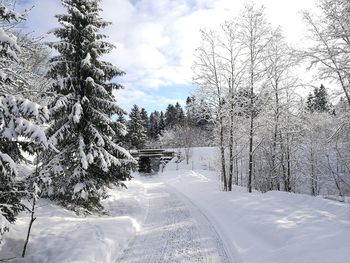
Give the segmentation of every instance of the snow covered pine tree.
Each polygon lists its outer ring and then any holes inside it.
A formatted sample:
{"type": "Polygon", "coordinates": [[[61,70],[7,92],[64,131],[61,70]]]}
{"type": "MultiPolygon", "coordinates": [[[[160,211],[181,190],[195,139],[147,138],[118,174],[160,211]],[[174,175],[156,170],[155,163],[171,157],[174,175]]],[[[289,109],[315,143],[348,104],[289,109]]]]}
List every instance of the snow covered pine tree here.
{"type": "Polygon", "coordinates": [[[98,59],[103,55],[108,53],[115,47],[102,39],[107,37],[98,32],[110,24],[99,17],[100,10],[99,6],[100,0],[62,0],[63,5],[67,8],[68,13],[64,15],[57,15],[58,20],[62,27],[52,30],[53,34],[61,41],[49,43],[50,47],[57,50],[59,54],[51,59],[51,67],[48,73],[48,77],[53,79],[52,91],[57,94],[50,103],[49,107],[53,122],[47,133],[50,144],[54,150],[47,154],[47,159],[41,171],[41,177],[44,178],[42,187],[44,195],[77,212],[85,212],[102,209],[101,200],[107,197],[107,187],[111,184],[123,185],[122,181],[130,178],[130,169],[135,161],[125,149],[115,142],[115,134],[126,133],[126,127],[120,123],[112,121],[112,116],[123,115],[124,111],[116,105],[112,92],[122,86],[118,84],[109,82],[114,77],[124,75],[121,71],[110,63],[98,59]]]}
{"type": "Polygon", "coordinates": [[[17,163],[25,158],[22,155],[23,151],[31,153],[39,149],[45,149],[48,144],[44,133],[36,123],[41,123],[48,120],[48,110],[39,105],[17,95],[19,90],[23,90],[27,86],[27,82],[25,78],[16,73],[16,65],[19,61],[17,54],[21,51],[16,42],[16,38],[6,29],[11,21],[20,21],[23,17],[1,5],[0,6],[0,19],[1,23],[0,32],[0,242],[2,234],[8,229],[8,222],[14,222],[18,213],[24,209],[21,199],[26,193],[24,186],[17,177],[17,163]]]}
{"type": "Polygon", "coordinates": [[[146,140],[146,132],[147,132],[144,127],[144,121],[142,117],[140,108],[136,105],[134,105],[131,110],[129,117],[130,119],[128,123],[128,140],[131,149],[141,149],[145,146],[146,140]]]}

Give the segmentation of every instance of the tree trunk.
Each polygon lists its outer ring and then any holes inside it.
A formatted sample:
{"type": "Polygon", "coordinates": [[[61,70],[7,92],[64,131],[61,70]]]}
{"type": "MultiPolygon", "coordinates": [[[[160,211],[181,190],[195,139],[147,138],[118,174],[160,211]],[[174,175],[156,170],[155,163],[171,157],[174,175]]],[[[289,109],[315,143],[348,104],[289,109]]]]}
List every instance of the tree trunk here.
{"type": "Polygon", "coordinates": [[[250,31],[250,84],[250,121],[249,142],[249,154],[248,175],[248,192],[252,193],[252,187],[253,165],[253,145],[254,141],[253,137],[254,133],[254,119],[255,115],[254,106],[254,64],[255,64],[253,51],[254,47],[253,37],[253,33],[254,32],[250,31]]]}
{"type": "MultiPolygon", "coordinates": [[[[275,104],[276,110],[275,108],[274,125],[273,145],[271,161],[271,173],[272,179],[271,181],[272,185],[271,186],[273,191],[276,187],[279,191],[279,180],[277,172],[276,164],[277,146],[278,141],[279,115],[279,103],[278,88],[278,84],[276,80],[275,87],[275,104]]],[[[280,132],[281,141],[282,143],[282,135],[280,132]]]]}
{"type": "Polygon", "coordinates": [[[286,156],[287,160],[287,176],[285,182],[285,191],[290,192],[292,191],[291,182],[291,162],[290,153],[289,138],[287,138],[286,156]]]}
{"type": "Polygon", "coordinates": [[[228,191],[231,191],[232,189],[233,174],[234,170],[234,164],[233,151],[233,147],[231,143],[229,147],[230,154],[229,159],[230,159],[229,164],[229,174],[228,187],[228,191]]]}
{"type": "Polygon", "coordinates": [[[314,196],[316,196],[318,191],[317,188],[317,178],[315,172],[314,156],[313,147],[311,147],[310,157],[311,165],[311,194],[314,196]]]}
{"type": "Polygon", "coordinates": [[[188,166],[189,162],[190,152],[191,148],[189,147],[184,149],[186,150],[185,151],[186,163],[188,166]]]}
{"type": "MultiPolygon", "coordinates": [[[[29,225],[25,242],[22,253],[22,258],[26,257],[25,256],[25,255],[31,232],[31,229],[33,224],[36,219],[35,214],[35,209],[37,194],[35,191],[35,187],[33,187],[33,196],[31,214],[31,219],[29,225]]],[[[39,174],[39,155],[40,154],[36,153],[36,165],[35,174],[35,178],[37,178],[39,174]]]]}
{"type": "MultiPolygon", "coordinates": [[[[238,160],[238,156],[236,156],[235,159],[235,184],[237,185],[239,184],[238,180],[239,182],[239,169],[238,160]]],[[[236,144],[236,147],[235,148],[237,153],[237,142],[236,144]]]]}
{"type": "Polygon", "coordinates": [[[254,97],[253,78],[253,71],[251,71],[251,81],[250,100],[250,122],[249,141],[249,156],[248,175],[248,192],[252,192],[252,184],[253,166],[253,147],[254,139],[253,141],[254,129],[254,103],[254,97]]]}
{"type": "Polygon", "coordinates": [[[255,111],[251,110],[250,124],[249,143],[249,158],[248,177],[248,192],[252,193],[252,184],[253,166],[253,137],[254,119],[254,112],[255,111]]]}
{"type": "Polygon", "coordinates": [[[34,217],[35,212],[36,198],[37,197],[33,196],[32,206],[31,213],[31,218],[28,229],[26,239],[22,253],[22,258],[26,257],[25,256],[26,251],[28,243],[29,243],[29,239],[31,231],[32,226],[34,222],[36,219],[35,215],[34,217]]]}
{"type": "Polygon", "coordinates": [[[221,174],[222,180],[224,187],[224,191],[227,191],[227,180],[226,175],[225,158],[225,153],[224,142],[223,125],[223,117],[220,117],[220,144],[221,162],[221,174]]]}
{"type": "MultiPolygon", "coordinates": [[[[229,151],[229,174],[228,187],[228,191],[232,191],[232,184],[234,168],[234,161],[233,152],[234,134],[234,121],[233,102],[231,102],[232,106],[231,104],[230,122],[230,126],[229,151]]],[[[231,98],[232,100],[232,96],[231,94],[231,98]]]]}
{"type": "Polygon", "coordinates": [[[240,162],[240,168],[241,166],[240,171],[240,186],[243,187],[243,160],[241,157],[240,162]]]}

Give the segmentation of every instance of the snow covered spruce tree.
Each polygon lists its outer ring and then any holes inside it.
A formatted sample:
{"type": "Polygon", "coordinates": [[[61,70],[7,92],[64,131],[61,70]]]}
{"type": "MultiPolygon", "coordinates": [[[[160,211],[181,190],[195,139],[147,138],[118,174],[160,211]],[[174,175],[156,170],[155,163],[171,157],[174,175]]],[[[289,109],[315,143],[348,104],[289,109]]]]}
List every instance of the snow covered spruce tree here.
{"type": "Polygon", "coordinates": [[[108,62],[102,61],[100,57],[110,52],[115,46],[103,40],[107,37],[98,32],[110,24],[99,17],[100,10],[99,6],[100,0],[62,0],[63,5],[67,8],[68,13],[64,15],[56,15],[62,27],[52,30],[53,34],[61,40],[48,44],[59,53],[51,59],[51,68],[48,73],[48,77],[53,79],[52,91],[57,94],[49,105],[53,122],[47,133],[50,144],[54,150],[49,153],[42,171],[44,195],[77,212],[96,211],[102,209],[101,200],[107,197],[106,187],[112,184],[123,185],[122,181],[130,179],[130,170],[134,160],[128,152],[113,139],[121,132],[126,133],[125,126],[120,123],[112,121],[112,115],[120,116],[125,113],[115,102],[112,92],[122,86],[110,81],[115,77],[123,75],[122,71],[108,62]]]}
{"type": "Polygon", "coordinates": [[[18,162],[24,159],[22,152],[28,152],[32,154],[36,151],[47,148],[47,141],[44,133],[37,124],[48,120],[48,111],[44,108],[22,97],[17,95],[19,90],[28,89],[28,81],[24,76],[17,73],[16,67],[20,61],[18,55],[20,51],[16,37],[7,29],[11,22],[18,22],[23,19],[20,15],[0,4],[0,20],[1,24],[0,29],[0,242],[2,234],[8,229],[8,223],[14,222],[18,213],[25,208],[21,200],[27,193],[23,183],[18,178],[17,166],[18,162]]]}
{"type": "Polygon", "coordinates": [[[130,121],[129,119],[128,126],[128,136],[127,134],[129,145],[130,143],[130,148],[137,149],[142,149],[145,145],[147,137],[145,128],[144,127],[144,121],[143,121],[140,108],[136,105],[134,105],[129,115],[130,121]]]}

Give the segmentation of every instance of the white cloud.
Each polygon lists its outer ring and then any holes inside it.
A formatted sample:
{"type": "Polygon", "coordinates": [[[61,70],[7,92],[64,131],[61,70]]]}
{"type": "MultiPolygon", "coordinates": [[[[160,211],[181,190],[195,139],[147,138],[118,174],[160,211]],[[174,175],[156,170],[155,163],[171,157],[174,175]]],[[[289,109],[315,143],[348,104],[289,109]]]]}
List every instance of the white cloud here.
{"type": "MultiPolygon", "coordinates": [[[[209,27],[216,27],[226,19],[231,19],[236,15],[246,1],[242,0],[115,0],[102,0],[103,16],[107,21],[112,21],[112,25],[106,29],[106,34],[110,37],[110,41],[116,44],[117,49],[107,56],[109,60],[126,72],[126,76],[120,79],[126,87],[125,91],[118,92],[119,101],[129,102],[135,101],[137,97],[141,101],[151,100],[147,94],[159,88],[159,98],[166,98],[163,86],[182,85],[190,85],[192,80],[191,68],[193,61],[193,53],[199,43],[199,29],[209,27]]],[[[289,40],[297,42],[301,39],[304,27],[298,10],[314,7],[314,0],[296,0],[292,1],[270,0],[256,0],[257,3],[265,5],[268,18],[274,26],[281,24],[289,40]]],[[[64,11],[59,0],[32,0],[35,6],[28,20],[31,28],[35,28],[41,35],[57,25],[54,15],[64,11]]]]}

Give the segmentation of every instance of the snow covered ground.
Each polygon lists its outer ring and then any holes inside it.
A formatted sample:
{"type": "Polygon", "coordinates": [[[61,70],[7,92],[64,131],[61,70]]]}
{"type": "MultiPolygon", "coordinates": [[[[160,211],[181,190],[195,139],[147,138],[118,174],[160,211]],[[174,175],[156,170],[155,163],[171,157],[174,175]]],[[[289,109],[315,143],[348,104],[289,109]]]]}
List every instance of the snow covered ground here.
{"type": "MultiPolygon", "coordinates": [[[[17,259],[9,261],[11,262],[41,263],[84,262],[115,262],[116,257],[124,250],[134,237],[136,232],[140,230],[140,224],[145,218],[148,207],[147,199],[145,196],[145,185],[139,181],[136,180],[128,183],[129,190],[114,190],[110,192],[111,197],[104,202],[105,208],[109,211],[108,215],[102,216],[94,216],[80,217],[45,200],[41,200],[36,211],[37,220],[34,222],[26,257],[25,259],[17,259]]],[[[4,244],[0,250],[0,259],[7,258],[11,258],[20,255],[22,250],[29,220],[29,215],[23,213],[7,235],[4,244]]]]}
{"type": "Polygon", "coordinates": [[[237,188],[231,193],[224,193],[219,191],[215,181],[217,176],[213,172],[197,171],[183,171],[180,177],[179,172],[167,172],[164,179],[167,184],[171,185],[178,191],[182,193],[188,198],[211,219],[212,223],[217,229],[221,237],[232,250],[239,262],[259,263],[278,262],[292,263],[299,262],[321,262],[325,263],[346,262],[350,257],[350,205],[313,197],[279,192],[271,192],[264,194],[256,193],[250,194],[245,192],[245,189],[237,188]]]}
{"type": "MultiPolygon", "coordinates": [[[[259,193],[247,193],[244,188],[235,187],[233,192],[221,192],[218,183],[218,174],[212,171],[200,170],[189,171],[187,165],[179,165],[176,171],[176,164],[172,162],[165,173],[161,177],[164,182],[183,194],[208,216],[231,251],[236,256],[237,262],[261,263],[282,262],[287,263],[314,262],[323,263],[348,262],[350,258],[350,205],[317,197],[274,191],[263,194],[259,193]]],[[[192,157],[197,160],[202,160],[203,165],[210,160],[214,162],[215,149],[205,148],[194,148],[192,157]]]]}
{"type": "MultiPolygon", "coordinates": [[[[218,174],[212,169],[217,165],[215,148],[194,148],[188,166],[184,161],[178,165],[173,161],[167,165],[165,172],[154,176],[140,176],[136,174],[134,180],[128,183],[129,190],[113,190],[109,199],[104,202],[110,215],[81,217],[45,201],[41,201],[28,250],[28,256],[22,261],[18,259],[9,262],[108,262],[126,263],[185,262],[282,263],[302,262],[333,263],[347,262],[350,257],[350,205],[334,201],[302,195],[280,192],[256,193],[247,193],[244,188],[235,187],[233,192],[221,192],[218,180],[218,174]]],[[[8,235],[0,251],[0,259],[20,255],[29,215],[23,214],[8,235]]]]}

